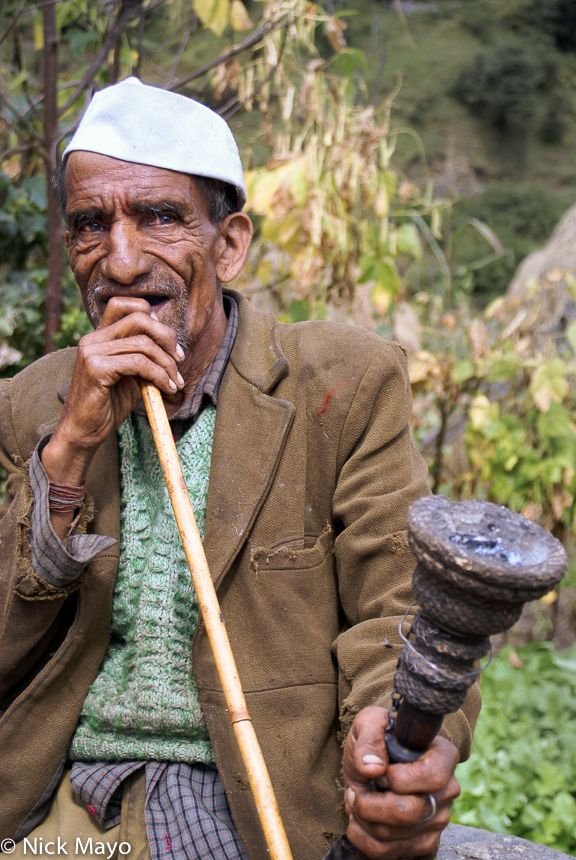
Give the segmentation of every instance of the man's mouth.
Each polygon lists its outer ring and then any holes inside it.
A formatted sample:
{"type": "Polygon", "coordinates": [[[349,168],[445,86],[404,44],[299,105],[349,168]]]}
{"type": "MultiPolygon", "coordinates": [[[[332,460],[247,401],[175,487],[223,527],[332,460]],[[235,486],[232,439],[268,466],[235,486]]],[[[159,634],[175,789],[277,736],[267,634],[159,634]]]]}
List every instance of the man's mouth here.
{"type": "Polygon", "coordinates": [[[158,295],[146,295],[142,296],[151,306],[155,307],[167,301],[167,297],[158,295]]]}
{"type": "MultiPolygon", "coordinates": [[[[143,299],[148,302],[149,305],[154,308],[158,308],[166,304],[171,299],[168,296],[155,294],[146,293],[138,294],[132,293],[128,295],[122,295],[123,298],[136,298],[143,299]]],[[[115,294],[103,297],[104,304],[107,305],[110,299],[121,294],[115,294]]]]}

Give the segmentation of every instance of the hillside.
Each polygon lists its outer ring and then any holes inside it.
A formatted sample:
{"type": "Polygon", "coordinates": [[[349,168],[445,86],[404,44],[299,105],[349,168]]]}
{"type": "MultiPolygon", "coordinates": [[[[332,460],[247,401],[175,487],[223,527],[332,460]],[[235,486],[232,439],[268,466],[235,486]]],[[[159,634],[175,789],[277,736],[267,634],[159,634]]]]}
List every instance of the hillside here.
{"type": "MultiPolygon", "coordinates": [[[[544,244],[560,217],[576,200],[576,172],[573,165],[576,152],[576,43],[561,51],[552,35],[542,29],[541,9],[552,4],[530,0],[474,0],[470,2],[402,2],[403,21],[393,3],[356,3],[346,0],[340,4],[348,26],[345,33],[350,48],[362,48],[367,60],[363,73],[370,98],[376,101],[400,86],[393,114],[394,124],[407,130],[398,139],[396,161],[414,181],[432,175],[437,187],[455,198],[453,231],[469,214],[488,222],[512,254],[475,273],[475,292],[482,303],[505,289],[516,266],[527,253],[544,244]],[[469,70],[465,104],[453,92],[463,70],[469,70]]],[[[473,231],[467,231],[454,251],[456,259],[463,262],[484,255],[486,246],[473,231]]],[[[576,37],[576,2],[556,2],[576,37]]]]}

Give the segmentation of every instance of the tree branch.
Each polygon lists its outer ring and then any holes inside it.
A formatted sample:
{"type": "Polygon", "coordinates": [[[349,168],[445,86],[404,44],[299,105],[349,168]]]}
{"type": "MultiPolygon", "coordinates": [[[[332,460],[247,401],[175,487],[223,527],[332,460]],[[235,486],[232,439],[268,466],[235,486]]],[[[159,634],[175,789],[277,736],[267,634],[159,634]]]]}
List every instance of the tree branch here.
{"type": "Polygon", "coordinates": [[[63,236],[62,221],[53,191],[53,179],[58,161],[58,119],[57,96],[58,61],[58,39],[55,6],[47,4],[43,10],[44,47],[43,56],[44,102],[44,137],[47,195],[48,270],[45,295],[45,330],[44,353],[48,354],[56,349],[55,337],[60,325],[61,290],[64,267],[63,236]]]}
{"type": "Polygon", "coordinates": [[[92,81],[96,72],[107,56],[109,51],[116,43],[119,37],[129,23],[137,14],[143,0],[121,0],[121,2],[116,20],[106,37],[98,53],[83,76],[79,84],[76,89],[59,111],[60,116],[67,111],[90,84],[92,81]]]}
{"type": "Polygon", "coordinates": [[[186,29],[182,37],[179,48],[169,73],[168,76],[169,79],[173,79],[175,75],[177,68],[185,48],[189,38],[192,31],[192,27],[190,26],[186,28],[186,29]]]}
{"type": "Polygon", "coordinates": [[[143,47],[144,25],[145,12],[143,2],[140,8],[140,14],[138,32],[138,55],[137,64],[135,72],[135,76],[140,80],[141,74],[142,55],[143,47]]]}
{"type": "Polygon", "coordinates": [[[18,19],[22,13],[24,9],[25,5],[25,0],[22,1],[20,7],[17,11],[13,16],[11,21],[0,39],[0,46],[1,46],[10,33],[12,29],[16,24],[18,19]]]}
{"type": "Polygon", "coordinates": [[[278,29],[286,24],[288,20],[288,16],[283,16],[275,21],[270,20],[266,22],[251,35],[238,45],[224,53],[212,61],[199,68],[170,85],[166,88],[170,91],[177,90],[191,81],[201,76],[215,67],[228,61],[257,44],[264,36],[274,29],[278,29]]]}
{"type": "Polygon", "coordinates": [[[34,139],[37,143],[43,143],[42,139],[40,135],[29,122],[24,115],[20,114],[11,102],[0,92],[0,99],[15,116],[15,120],[12,126],[12,129],[21,139],[26,140],[23,132],[18,128],[17,123],[22,123],[26,128],[30,137],[34,139]]]}

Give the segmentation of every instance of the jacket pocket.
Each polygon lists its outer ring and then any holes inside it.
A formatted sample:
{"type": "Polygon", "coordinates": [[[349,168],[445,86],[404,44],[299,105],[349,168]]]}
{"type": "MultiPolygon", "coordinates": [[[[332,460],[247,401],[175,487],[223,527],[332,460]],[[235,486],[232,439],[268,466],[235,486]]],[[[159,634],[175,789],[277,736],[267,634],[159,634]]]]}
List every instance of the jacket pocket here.
{"type": "MultiPolygon", "coordinates": [[[[310,548],[302,549],[294,548],[294,541],[290,541],[271,548],[257,547],[252,550],[250,560],[251,566],[256,573],[267,571],[287,571],[308,570],[319,566],[333,549],[334,545],[334,535],[332,526],[328,525],[310,548]]],[[[309,542],[306,538],[304,543],[309,542]]]]}
{"type": "Polygon", "coordinates": [[[238,631],[245,641],[256,642],[251,660],[238,669],[249,690],[319,684],[336,684],[337,673],[330,648],[340,629],[340,613],[335,561],[332,553],[334,538],[332,528],[327,528],[308,549],[293,549],[290,544],[283,543],[271,548],[256,547],[251,554],[252,575],[242,582],[242,599],[245,609],[242,614],[242,632],[238,631]]]}

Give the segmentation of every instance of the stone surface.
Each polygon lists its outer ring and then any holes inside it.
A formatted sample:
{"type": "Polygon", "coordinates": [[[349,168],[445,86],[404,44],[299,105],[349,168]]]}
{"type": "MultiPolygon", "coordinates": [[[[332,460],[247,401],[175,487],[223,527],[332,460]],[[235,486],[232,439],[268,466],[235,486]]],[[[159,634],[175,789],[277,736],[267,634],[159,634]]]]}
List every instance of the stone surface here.
{"type": "Polygon", "coordinates": [[[503,835],[460,825],[450,824],[442,835],[437,860],[563,860],[572,856],[556,850],[512,836],[503,835]]]}

